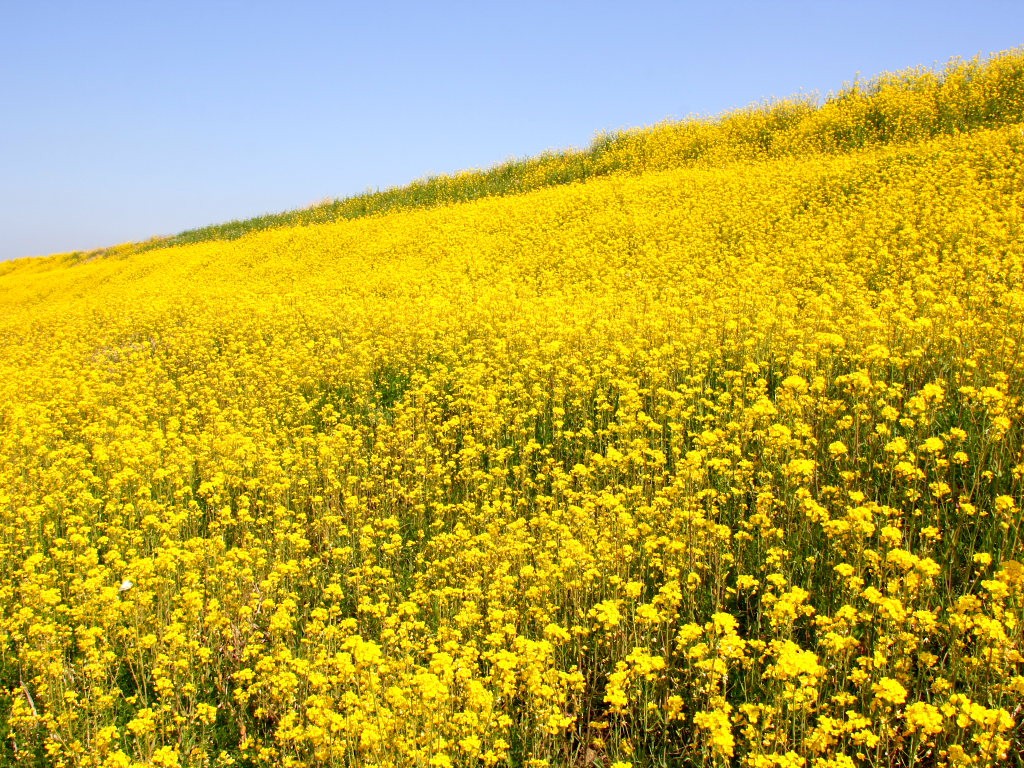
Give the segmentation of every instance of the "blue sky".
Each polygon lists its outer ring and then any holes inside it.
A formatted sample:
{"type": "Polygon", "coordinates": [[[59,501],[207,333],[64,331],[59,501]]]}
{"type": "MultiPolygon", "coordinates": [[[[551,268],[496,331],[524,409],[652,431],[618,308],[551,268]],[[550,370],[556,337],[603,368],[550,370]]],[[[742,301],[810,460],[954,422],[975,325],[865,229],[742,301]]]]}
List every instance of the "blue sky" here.
{"type": "Polygon", "coordinates": [[[97,247],[288,208],[464,168],[484,167],[548,149],[587,145],[597,132],[717,112],[799,92],[826,93],[861,75],[989,53],[1024,44],[1024,1],[889,2],[596,2],[263,2],[185,1],[71,2],[0,0],[0,258],[97,247]]]}

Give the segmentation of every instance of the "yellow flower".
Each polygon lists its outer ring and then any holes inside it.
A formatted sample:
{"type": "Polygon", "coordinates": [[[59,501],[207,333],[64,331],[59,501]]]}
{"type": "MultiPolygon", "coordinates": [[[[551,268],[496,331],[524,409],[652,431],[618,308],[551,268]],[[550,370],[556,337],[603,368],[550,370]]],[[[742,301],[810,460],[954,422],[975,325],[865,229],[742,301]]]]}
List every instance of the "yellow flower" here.
{"type": "Polygon", "coordinates": [[[735,739],[732,732],[729,714],[731,707],[722,701],[721,706],[712,710],[699,712],[694,715],[694,725],[699,729],[706,732],[709,743],[714,754],[724,758],[733,758],[735,749],[735,739]]]}
{"type": "Polygon", "coordinates": [[[882,677],[877,683],[873,684],[872,689],[875,695],[875,699],[889,704],[896,705],[902,704],[906,701],[907,691],[905,687],[898,681],[892,678],[886,677],[882,677]]]}
{"type": "Polygon", "coordinates": [[[619,625],[622,619],[622,616],[619,610],[619,602],[616,600],[607,600],[595,605],[590,614],[596,619],[598,623],[606,629],[611,629],[619,625]]]}
{"type": "Polygon", "coordinates": [[[830,443],[828,447],[829,452],[833,457],[838,458],[847,454],[848,454],[848,447],[841,441],[835,441],[830,443]]]}
{"type": "Polygon", "coordinates": [[[909,732],[913,733],[919,731],[927,735],[933,735],[941,732],[943,727],[943,717],[938,708],[925,702],[915,702],[907,707],[904,714],[908,727],[909,732]]]}

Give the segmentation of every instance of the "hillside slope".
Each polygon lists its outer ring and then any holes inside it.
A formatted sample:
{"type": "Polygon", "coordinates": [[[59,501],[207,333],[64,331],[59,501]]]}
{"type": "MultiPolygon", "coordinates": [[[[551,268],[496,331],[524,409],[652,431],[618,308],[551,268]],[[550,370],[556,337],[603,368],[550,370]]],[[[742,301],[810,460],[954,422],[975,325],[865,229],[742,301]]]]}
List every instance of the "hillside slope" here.
{"type": "Polygon", "coordinates": [[[1024,121],[1024,49],[999,53],[986,60],[953,60],[941,71],[921,68],[882,75],[866,82],[857,80],[819,103],[815,98],[806,96],[780,100],[726,113],[715,118],[695,118],[598,136],[589,148],[548,153],[534,158],[508,161],[486,170],[474,170],[419,180],[403,186],[342,198],[301,209],[193,229],[174,235],[70,256],[74,260],[105,255],[123,255],[174,245],[239,238],[249,233],[284,226],[313,225],[392,212],[514,194],[616,174],[636,174],[680,168],[713,167],[742,160],[762,160],[848,152],[870,147],[906,143],[1024,121]]]}
{"type": "Polygon", "coordinates": [[[723,158],[705,167],[654,169],[468,202],[151,250],[120,259],[20,261],[0,273],[0,680],[4,759],[30,765],[728,765],[768,766],[1021,765],[1024,699],[1021,389],[1024,384],[1024,128],[996,120],[966,132],[803,156],[723,158]]]}

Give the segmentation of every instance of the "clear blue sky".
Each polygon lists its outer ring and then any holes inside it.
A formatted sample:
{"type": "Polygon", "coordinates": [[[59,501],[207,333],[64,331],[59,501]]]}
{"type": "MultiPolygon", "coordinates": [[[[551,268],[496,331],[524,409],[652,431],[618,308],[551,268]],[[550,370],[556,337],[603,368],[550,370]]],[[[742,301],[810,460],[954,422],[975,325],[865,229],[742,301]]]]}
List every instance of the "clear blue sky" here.
{"type": "Polygon", "coordinates": [[[316,201],[557,148],[587,145],[596,132],[721,111],[803,91],[825,94],[855,77],[1024,45],[1024,3],[1019,0],[927,1],[617,2],[265,2],[183,1],[68,2],[0,0],[0,258],[104,246],[226,220],[299,207],[316,201]]]}

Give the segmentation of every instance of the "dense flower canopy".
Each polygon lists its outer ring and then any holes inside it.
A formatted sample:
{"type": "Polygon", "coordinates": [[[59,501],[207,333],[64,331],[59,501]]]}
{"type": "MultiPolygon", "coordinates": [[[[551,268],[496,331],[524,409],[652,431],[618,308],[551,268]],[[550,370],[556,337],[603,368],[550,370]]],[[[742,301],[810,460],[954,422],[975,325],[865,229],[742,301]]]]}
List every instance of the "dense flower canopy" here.
{"type": "MultiPolygon", "coordinates": [[[[519,765],[974,766],[1020,764],[1024,702],[1024,542],[1020,541],[1024,352],[1024,128],[994,119],[959,131],[914,133],[919,91],[904,88],[887,115],[907,130],[878,144],[828,146],[785,156],[723,152],[701,165],[669,163],[514,195],[99,258],[28,260],[0,269],[0,730],[3,760],[62,766],[350,765],[405,766],[519,765]]],[[[645,157],[673,158],[681,133],[662,129],[648,136],[645,157]]]]}

